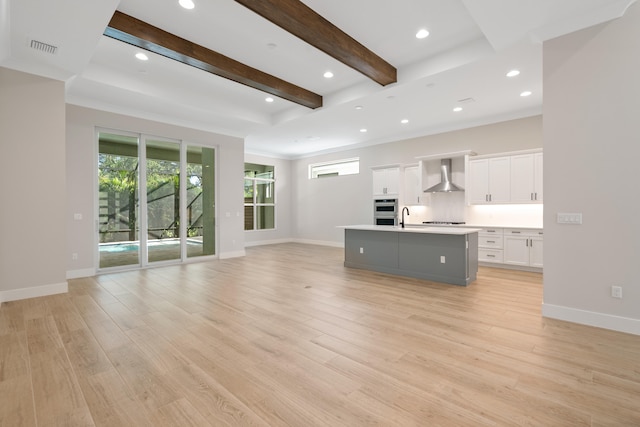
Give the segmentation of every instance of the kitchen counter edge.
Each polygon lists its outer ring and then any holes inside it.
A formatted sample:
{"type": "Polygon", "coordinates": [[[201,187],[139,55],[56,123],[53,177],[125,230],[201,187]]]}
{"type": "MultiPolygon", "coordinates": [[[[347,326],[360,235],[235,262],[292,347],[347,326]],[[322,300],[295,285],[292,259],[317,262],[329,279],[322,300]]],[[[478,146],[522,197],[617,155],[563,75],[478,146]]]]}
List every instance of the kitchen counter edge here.
{"type": "Polygon", "coordinates": [[[439,226],[435,227],[424,225],[416,226],[418,225],[409,226],[409,225],[404,228],[397,226],[369,225],[347,225],[345,226],[338,226],[338,228],[356,230],[390,232],[411,233],[436,234],[463,235],[475,233],[482,231],[482,228],[476,228],[452,226],[439,226]]]}
{"type": "Polygon", "coordinates": [[[406,224],[406,227],[420,228],[421,227],[453,227],[468,228],[489,229],[493,228],[510,229],[524,229],[539,230],[543,230],[543,226],[519,225],[490,225],[468,224],[445,225],[431,224],[406,224]]]}

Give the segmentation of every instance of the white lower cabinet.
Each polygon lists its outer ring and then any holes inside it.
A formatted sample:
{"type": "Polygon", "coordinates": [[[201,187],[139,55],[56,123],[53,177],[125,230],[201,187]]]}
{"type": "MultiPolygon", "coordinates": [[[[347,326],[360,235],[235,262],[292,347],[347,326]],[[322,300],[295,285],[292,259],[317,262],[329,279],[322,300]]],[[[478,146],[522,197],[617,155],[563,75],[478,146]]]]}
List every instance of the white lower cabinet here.
{"type": "Polygon", "coordinates": [[[492,228],[488,229],[484,229],[478,233],[478,260],[482,262],[503,263],[504,258],[503,253],[503,229],[499,228],[492,228]]]}
{"type": "Polygon", "coordinates": [[[504,229],[504,263],[512,265],[543,268],[543,231],[530,229],[504,229]]]}
{"type": "Polygon", "coordinates": [[[543,231],[538,229],[487,228],[478,233],[478,260],[485,263],[506,264],[513,266],[543,268],[543,231]]]}

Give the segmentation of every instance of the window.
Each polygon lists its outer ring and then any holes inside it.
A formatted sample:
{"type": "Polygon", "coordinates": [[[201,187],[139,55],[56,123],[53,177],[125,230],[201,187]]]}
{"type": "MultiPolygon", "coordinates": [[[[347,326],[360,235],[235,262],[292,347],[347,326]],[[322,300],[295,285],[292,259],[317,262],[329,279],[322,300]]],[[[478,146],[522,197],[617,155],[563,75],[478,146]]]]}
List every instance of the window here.
{"type": "Polygon", "coordinates": [[[254,230],[275,229],[275,175],[273,166],[245,163],[244,194],[245,226],[245,230],[254,230]]]}
{"type": "Polygon", "coordinates": [[[309,179],[321,178],[325,177],[334,176],[355,174],[359,174],[359,158],[353,158],[349,159],[345,159],[336,161],[312,164],[309,165],[309,179]]]}

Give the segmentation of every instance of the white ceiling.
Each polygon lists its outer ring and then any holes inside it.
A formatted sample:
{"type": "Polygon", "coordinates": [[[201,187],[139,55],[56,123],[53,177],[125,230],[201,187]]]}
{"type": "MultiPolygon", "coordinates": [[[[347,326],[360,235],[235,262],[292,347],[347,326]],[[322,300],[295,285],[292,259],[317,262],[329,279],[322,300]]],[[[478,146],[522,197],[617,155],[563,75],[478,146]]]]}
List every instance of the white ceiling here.
{"type": "Polygon", "coordinates": [[[66,81],[66,102],[245,138],[245,151],[293,159],[321,152],[390,141],[537,114],[542,112],[542,41],[621,16],[633,0],[393,0],[303,0],[305,4],[397,68],[399,82],[383,87],[281,29],[232,0],[194,0],[197,8],[185,11],[176,0],[111,0],[89,1],[65,0],[0,0],[0,66],[66,81]],[[134,58],[139,49],[102,35],[115,9],[323,96],[323,107],[313,110],[279,98],[266,104],[264,93],[149,52],[146,63],[134,58]],[[33,39],[59,47],[55,54],[40,52],[29,47],[33,39]],[[432,34],[421,41],[414,37],[419,28],[427,28],[432,34]],[[454,113],[452,108],[468,97],[474,101],[462,103],[463,111],[454,113]],[[504,74],[514,67],[522,73],[511,79],[504,74]],[[329,69],[336,75],[330,80],[322,76],[329,69]],[[528,98],[519,96],[525,89],[533,92],[528,98]]]}

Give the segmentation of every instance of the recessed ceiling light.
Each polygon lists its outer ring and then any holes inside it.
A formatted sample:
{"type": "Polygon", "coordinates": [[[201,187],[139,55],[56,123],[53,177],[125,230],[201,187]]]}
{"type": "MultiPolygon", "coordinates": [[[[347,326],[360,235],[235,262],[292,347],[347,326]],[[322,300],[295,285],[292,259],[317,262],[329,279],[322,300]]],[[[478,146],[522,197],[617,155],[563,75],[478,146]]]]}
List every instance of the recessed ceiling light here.
{"type": "Polygon", "coordinates": [[[419,39],[423,39],[429,36],[429,31],[425,29],[421,29],[416,33],[415,37],[419,39]]]}
{"type": "Polygon", "coordinates": [[[330,71],[326,71],[323,76],[328,79],[333,77],[335,75],[330,71]]]}
{"type": "Polygon", "coordinates": [[[362,133],[366,133],[367,131],[367,129],[365,128],[361,128],[360,131],[362,133]]]}
{"type": "Polygon", "coordinates": [[[140,60],[143,61],[147,61],[149,59],[147,55],[141,52],[137,53],[136,53],[135,57],[140,60]]]}
{"type": "Polygon", "coordinates": [[[530,91],[525,91],[521,92],[520,96],[522,97],[526,97],[531,95],[533,93],[530,91]]]}
{"type": "Polygon", "coordinates": [[[516,69],[514,69],[510,71],[505,75],[508,77],[514,77],[520,74],[520,71],[516,69]]]}
{"type": "Polygon", "coordinates": [[[463,108],[461,107],[457,107],[453,108],[453,111],[455,112],[459,112],[463,110],[463,108]]]}
{"type": "Polygon", "coordinates": [[[195,6],[194,2],[191,0],[179,0],[178,2],[180,5],[181,6],[186,9],[193,9],[195,6]]]}
{"type": "Polygon", "coordinates": [[[402,124],[406,124],[410,121],[407,119],[402,119],[401,122],[402,124]]]}
{"type": "Polygon", "coordinates": [[[354,107],[356,110],[361,110],[365,107],[358,105],[354,107]]]}
{"type": "Polygon", "coordinates": [[[265,100],[267,103],[271,103],[274,102],[274,98],[270,97],[266,97],[268,98],[265,98],[265,100]]]}

